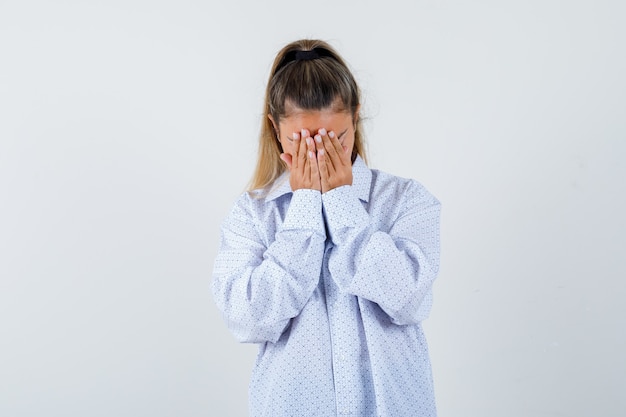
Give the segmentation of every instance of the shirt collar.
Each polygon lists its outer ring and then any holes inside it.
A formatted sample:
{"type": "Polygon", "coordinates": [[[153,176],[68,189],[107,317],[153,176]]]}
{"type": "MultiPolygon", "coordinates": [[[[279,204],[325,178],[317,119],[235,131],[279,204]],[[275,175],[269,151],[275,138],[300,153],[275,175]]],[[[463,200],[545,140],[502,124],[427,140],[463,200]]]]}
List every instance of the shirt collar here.
{"type": "MultiPolygon", "coordinates": [[[[357,156],[352,166],[353,178],[353,182],[352,186],[356,196],[361,200],[367,202],[369,199],[370,187],[371,185],[372,173],[360,156],[357,156]]],[[[281,196],[292,192],[289,180],[289,172],[286,171],[276,180],[270,188],[266,196],[266,201],[270,201],[276,199],[281,196]]]]}

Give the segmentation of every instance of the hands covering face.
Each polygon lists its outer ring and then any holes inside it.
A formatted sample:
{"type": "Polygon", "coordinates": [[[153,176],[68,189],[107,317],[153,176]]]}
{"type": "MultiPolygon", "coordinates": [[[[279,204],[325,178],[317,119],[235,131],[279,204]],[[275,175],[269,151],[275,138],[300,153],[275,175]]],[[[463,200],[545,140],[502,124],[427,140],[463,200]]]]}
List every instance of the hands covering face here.
{"type": "Polygon", "coordinates": [[[303,128],[299,133],[293,132],[293,154],[283,153],[279,156],[290,168],[290,184],[293,191],[300,189],[315,189],[324,193],[340,186],[352,184],[352,171],[351,150],[342,145],[333,131],[328,132],[323,127],[312,138],[309,131],[303,128]]]}

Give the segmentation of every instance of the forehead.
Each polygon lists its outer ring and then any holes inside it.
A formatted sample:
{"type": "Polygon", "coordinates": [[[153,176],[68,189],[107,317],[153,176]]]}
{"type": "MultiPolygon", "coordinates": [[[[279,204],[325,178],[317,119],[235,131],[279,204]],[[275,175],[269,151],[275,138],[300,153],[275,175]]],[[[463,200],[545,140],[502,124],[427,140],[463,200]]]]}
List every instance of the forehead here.
{"type": "Polygon", "coordinates": [[[286,116],[281,119],[280,123],[281,127],[298,131],[301,129],[306,129],[313,131],[323,128],[330,130],[337,130],[349,127],[352,123],[352,115],[348,112],[336,110],[329,108],[318,110],[310,110],[294,109],[286,116]]]}

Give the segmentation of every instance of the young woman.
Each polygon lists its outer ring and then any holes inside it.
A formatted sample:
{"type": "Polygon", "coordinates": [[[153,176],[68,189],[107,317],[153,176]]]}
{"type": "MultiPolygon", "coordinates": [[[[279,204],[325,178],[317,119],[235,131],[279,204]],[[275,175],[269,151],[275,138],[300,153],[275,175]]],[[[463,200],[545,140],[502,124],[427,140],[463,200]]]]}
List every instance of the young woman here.
{"type": "Polygon", "coordinates": [[[419,417],[436,415],[431,369],[426,342],[420,323],[428,316],[431,305],[431,288],[439,266],[439,201],[415,181],[397,177],[366,167],[359,114],[360,92],[344,60],[326,43],[314,40],[300,40],[288,45],[277,54],[268,82],[258,161],[250,191],[241,195],[222,227],[221,244],[214,268],[214,297],[230,330],[240,342],[259,343],[259,352],[250,385],[250,415],[255,416],[352,416],[419,417]]]}

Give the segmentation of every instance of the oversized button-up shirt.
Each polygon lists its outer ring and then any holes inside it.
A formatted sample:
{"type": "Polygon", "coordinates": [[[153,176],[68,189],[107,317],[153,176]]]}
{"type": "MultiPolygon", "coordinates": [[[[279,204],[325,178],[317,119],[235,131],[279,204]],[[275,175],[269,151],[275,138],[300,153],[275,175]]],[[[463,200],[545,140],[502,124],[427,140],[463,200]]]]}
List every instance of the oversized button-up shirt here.
{"type": "Polygon", "coordinates": [[[353,164],[353,185],[339,187],[322,194],[318,191],[302,189],[291,192],[288,172],[278,179],[271,188],[242,194],[222,226],[220,249],[214,265],[213,284],[214,297],[228,327],[239,341],[259,344],[259,351],[250,385],[249,411],[252,417],[313,416],[350,416],[419,417],[436,415],[432,376],[426,341],[420,323],[428,316],[432,303],[432,284],[438,272],[440,203],[418,182],[370,169],[358,157],[353,164]]]}

